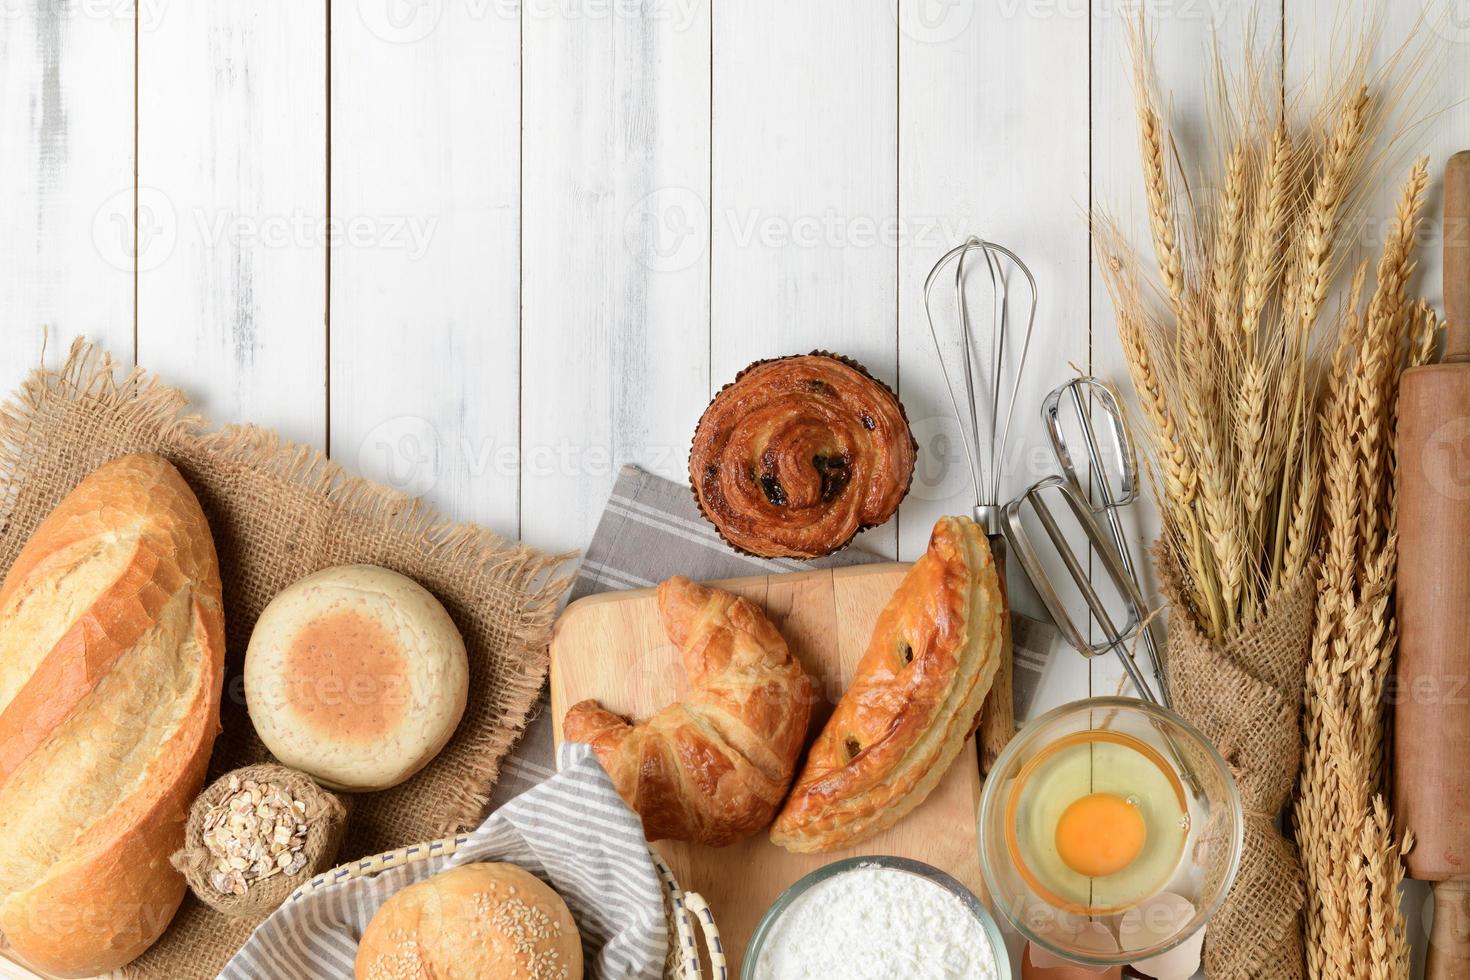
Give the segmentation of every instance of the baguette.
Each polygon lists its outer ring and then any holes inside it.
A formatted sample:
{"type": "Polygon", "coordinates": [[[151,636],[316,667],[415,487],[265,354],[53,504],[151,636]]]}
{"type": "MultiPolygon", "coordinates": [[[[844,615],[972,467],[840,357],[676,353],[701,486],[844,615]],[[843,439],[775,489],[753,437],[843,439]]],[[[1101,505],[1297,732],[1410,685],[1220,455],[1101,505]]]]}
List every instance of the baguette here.
{"type": "Polygon", "coordinates": [[[84,479],[38,527],[0,586],[0,841],[0,928],[11,947],[33,967],[60,977],[91,976],[121,967],[148,948],[165,930],[184,895],[185,881],[169,864],[169,855],[181,846],[187,808],[201,786],[219,722],[224,637],[220,579],[213,541],[198,501],[175,468],[157,455],[130,455],[113,460],[84,479]]]}

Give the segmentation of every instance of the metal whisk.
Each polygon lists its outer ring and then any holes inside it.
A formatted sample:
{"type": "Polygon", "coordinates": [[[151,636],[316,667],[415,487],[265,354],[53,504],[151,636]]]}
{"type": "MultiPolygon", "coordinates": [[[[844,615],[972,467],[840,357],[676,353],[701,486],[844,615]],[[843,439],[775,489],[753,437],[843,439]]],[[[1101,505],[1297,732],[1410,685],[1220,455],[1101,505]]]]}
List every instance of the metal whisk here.
{"type": "MultiPolygon", "coordinates": [[[[1138,498],[1140,491],[1135,447],[1118,396],[1110,385],[1094,377],[1073,378],[1050,393],[1043,403],[1042,414],[1058,465],[1078,497],[1086,500],[1090,483],[1095,492],[1097,503],[1091,510],[1102,519],[1122,570],[1134,587],[1130,592],[1140,602],[1130,627],[1117,635],[1110,635],[1103,643],[1090,645],[1092,654],[1118,647],[1137,636],[1142,644],[1160,703],[1170,706],[1170,697],[1159,651],[1142,604],[1142,585],[1119,513],[1138,498]],[[1087,475],[1079,472],[1076,456],[1067,436],[1068,430],[1081,432],[1087,475]]],[[[1106,632],[1112,630],[1105,613],[1100,618],[1106,632]]]]}
{"type": "Polygon", "coordinates": [[[976,497],[975,520],[984,527],[994,549],[1001,545],[1003,528],[1000,484],[1011,424],[1036,317],[1038,294],[1034,275],[1014,252],[999,244],[972,237],[944,254],[925,278],[924,299],[928,325],[938,353],[948,392],[959,423],[976,497]],[[1013,280],[1019,272],[1029,296],[1023,332],[1016,339],[1010,336],[1015,328],[1011,311],[1013,280]],[[946,346],[953,346],[953,332],[947,345],[936,320],[957,325],[959,352],[946,357],[946,346]],[[983,290],[990,302],[975,305],[971,289],[983,290]],[[989,324],[977,330],[972,317],[977,312],[987,317],[989,324]],[[936,298],[936,286],[952,283],[942,302],[936,298]],[[944,275],[952,265],[952,277],[944,275]]]}

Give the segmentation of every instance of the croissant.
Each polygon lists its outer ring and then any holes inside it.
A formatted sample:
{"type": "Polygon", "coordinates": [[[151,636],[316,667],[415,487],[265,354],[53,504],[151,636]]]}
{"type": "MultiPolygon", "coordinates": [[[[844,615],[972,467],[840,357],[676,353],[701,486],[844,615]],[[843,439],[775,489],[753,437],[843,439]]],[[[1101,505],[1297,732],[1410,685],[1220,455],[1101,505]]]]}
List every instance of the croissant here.
{"type": "Polygon", "coordinates": [[[927,552],[913,565],[882,612],[852,681],[808,755],[806,766],[771,831],[771,841],[793,852],[823,851],[855,844],[895,824],[930,794],[959,753],[970,733],[999,666],[1006,606],[991,552],[981,528],[965,517],[945,517],[934,526],[927,552]]]}
{"type": "Polygon", "coordinates": [[[745,552],[766,557],[813,558],[841,549],[861,530],[889,521],[911,486],[917,448],[901,404],[893,392],[854,362],[827,352],[760,362],[742,371],[708,406],[696,429],[689,461],[691,485],[701,510],[728,543],[745,552]]]}
{"type": "Polygon", "coordinates": [[[591,745],[620,795],[641,817],[648,840],[673,839],[726,847],[767,827],[789,788],[808,728],[813,685],[770,620],[749,600],[677,576],[659,585],[659,609],[666,633],[679,648],[691,688],[685,699],[634,725],[587,699],[572,706],[563,721],[565,737],[591,745]]]}

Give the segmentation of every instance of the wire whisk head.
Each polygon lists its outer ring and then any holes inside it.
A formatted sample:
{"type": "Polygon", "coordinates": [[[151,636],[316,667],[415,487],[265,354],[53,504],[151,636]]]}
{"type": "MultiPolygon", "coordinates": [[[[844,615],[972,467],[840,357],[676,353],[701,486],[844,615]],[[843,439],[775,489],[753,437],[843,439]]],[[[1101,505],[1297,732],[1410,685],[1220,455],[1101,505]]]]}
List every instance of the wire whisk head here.
{"type": "Polygon", "coordinates": [[[996,243],[972,237],[943,254],[925,279],[924,290],[926,317],[957,418],[976,495],[976,516],[990,534],[1000,534],[1001,480],[1013,417],[1035,322],[1038,300],[1036,281],[1030,269],[1012,250],[996,243]],[[1022,320],[1012,315],[1013,293],[1020,293],[1015,302],[1024,302],[1022,320]]]}

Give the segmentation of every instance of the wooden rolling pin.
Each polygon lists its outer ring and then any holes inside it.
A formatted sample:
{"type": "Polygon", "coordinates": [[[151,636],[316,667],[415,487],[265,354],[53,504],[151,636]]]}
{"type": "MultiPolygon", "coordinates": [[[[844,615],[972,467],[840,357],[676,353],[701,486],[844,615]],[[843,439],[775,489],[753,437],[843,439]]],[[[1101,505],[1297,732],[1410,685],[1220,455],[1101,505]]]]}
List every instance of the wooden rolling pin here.
{"type": "Polygon", "coordinates": [[[1399,399],[1399,544],[1397,615],[1401,634],[1395,693],[1394,791],[1397,827],[1412,831],[1417,842],[1406,858],[1410,877],[1434,882],[1434,919],[1425,976],[1431,980],[1470,977],[1470,150],[1453,156],[1446,170],[1444,204],[1444,294],[1448,322],[1444,362],[1412,369],[1403,375],[1399,399]]]}

